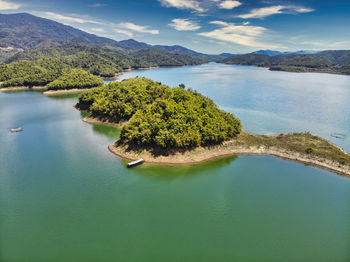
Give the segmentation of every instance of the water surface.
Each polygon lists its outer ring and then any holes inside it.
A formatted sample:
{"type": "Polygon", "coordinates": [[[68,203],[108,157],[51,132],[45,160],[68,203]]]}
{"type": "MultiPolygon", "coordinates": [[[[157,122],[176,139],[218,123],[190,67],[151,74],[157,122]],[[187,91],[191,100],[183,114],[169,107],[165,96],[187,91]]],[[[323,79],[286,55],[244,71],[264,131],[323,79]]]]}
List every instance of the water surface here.
{"type": "MultiPolygon", "coordinates": [[[[91,125],[81,121],[82,115],[72,107],[77,101],[76,97],[50,98],[35,92],[0,93],[0,261],[44,261],[216,261],[350,261],[350,179],[317,168],[266,156],[248,156],[230,157],[190,167],[164,167],[145,164],[128,170],[124,162],[108,152],[107,146],[116,139],[118,132],[115,128],[101,125],[91,125]],[[13,134],[8,129],[22,125],[24,132],[13,134]]],[[[182,82],[212,98],[222,107],[236,113],[242,120],[246,130],[264,133],[309,130],[327,137],[331,131],[347,132],[349,125],[349,105],[343,101],[349,101],[349,77],[314,74],[293,74],[267,71],[259,68],[239,67],[212,64],[203,66],[153,70],[127,73],[123,76],[144,75],[174,86],[182,82]],[[327,87],[336,90],[325,97],[327,87]],[[306,112],[312,112],[313,118],[306,112]]],[[[336,141],[340,145],[349,148],[348,140],[336,141]]]]}

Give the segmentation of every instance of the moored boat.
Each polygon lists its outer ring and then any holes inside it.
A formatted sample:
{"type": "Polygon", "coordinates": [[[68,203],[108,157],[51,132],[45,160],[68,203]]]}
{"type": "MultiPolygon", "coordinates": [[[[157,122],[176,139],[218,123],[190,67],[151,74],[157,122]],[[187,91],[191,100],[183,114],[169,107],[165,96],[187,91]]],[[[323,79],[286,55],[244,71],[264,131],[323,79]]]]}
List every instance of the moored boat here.
{"type": "Polygon", "coordinates": [[[127,166],[128,168],[133,167],[137,165],[138,165],[142,164],[145,160],[141,158],[142,159],[139,159],[135,161],[128,163],[127,166]]]}
{"type": "Polygon", "coordinates": [[[23,128],[21,127],[17,128],[11,128],[10,130],[12,133],[19,132],[23,131],[23,128]]]}

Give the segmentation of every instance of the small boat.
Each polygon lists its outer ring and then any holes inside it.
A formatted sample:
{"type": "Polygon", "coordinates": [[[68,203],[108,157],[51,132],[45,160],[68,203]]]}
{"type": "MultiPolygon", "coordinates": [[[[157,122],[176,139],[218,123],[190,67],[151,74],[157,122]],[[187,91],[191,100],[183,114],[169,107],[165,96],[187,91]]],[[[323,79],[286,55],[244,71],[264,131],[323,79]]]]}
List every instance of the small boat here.
{"type": "Polygon", "coordinates": [[[142,164],[145,160],[141,158],[142,159],[139,159],[135,161],[128,163],[127,166],[129,168],[134,167],[134,166],[142,164]]]}
{"type": "Polygon", "coordinates": [[[12,133],[19,132],[23,131],[23,128],[21,127],[17,128],[11,128],[10,130],[12,133]]]}
{"type": "Polygon", "coordinates": [[[340,139],[345,139],[346,137],[346,135],[344,134],[338,133],[335,133],[331,134],[331,138],[332,137],[340,139]]]}

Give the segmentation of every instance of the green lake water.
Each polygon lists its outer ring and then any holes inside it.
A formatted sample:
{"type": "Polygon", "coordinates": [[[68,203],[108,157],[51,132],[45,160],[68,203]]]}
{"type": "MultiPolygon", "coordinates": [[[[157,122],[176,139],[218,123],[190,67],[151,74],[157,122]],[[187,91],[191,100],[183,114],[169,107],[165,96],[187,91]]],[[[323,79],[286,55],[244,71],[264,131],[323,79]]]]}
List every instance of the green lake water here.
{"type": "MultiPolygon", "coordinates": [[[[268,156],[247,156],[229,157],[190,167],[166,167],[145,164],[128,170],[124,162],[109,152],[106,147],[118,137],[118,130],[113,127],[83,123],[80,111],[73,109],[77,97],[47,97],[38,92],[0,93],[0,262],[135,261],[293,261],[350,261],[350,179],[325,170],[268,156]],[[12,134],[8,129],[22,125],[24,132],[12,134]]],[[[350,151],[349,138],[334,141],[329,135],[333,132],[350,133],[350,77],[325,74],[302,74],[274,72],[259,68],[209,64],[202,66],[160,69],[128,72],[121,77],[146,76],[170,85],[182,83],[210,97],[222,108],[236,114],[242,121],[245,130],[261,133],[273,133],[293,131],[312,131],[350,151]]]]}

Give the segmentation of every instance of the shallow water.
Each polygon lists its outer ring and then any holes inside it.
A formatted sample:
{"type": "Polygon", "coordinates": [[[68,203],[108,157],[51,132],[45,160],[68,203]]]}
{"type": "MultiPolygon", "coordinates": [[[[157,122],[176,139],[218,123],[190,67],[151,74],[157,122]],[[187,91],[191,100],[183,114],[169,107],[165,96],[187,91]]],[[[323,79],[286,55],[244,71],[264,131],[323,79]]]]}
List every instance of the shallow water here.
{"type": "MultiPolygon", "coordinates": [[[[108,152],[107,146],[116,139],[118,132],[116,128],[100,125],[91,125],[81,121],[82,115],[72,107],[76,102],[76,97],[50,98],[36,92],[0,93],[0,261],[233,261],[350,261],[350,179],[321,169],[266,156],[248,156],[230,157],[190,167],[164,167],[145,164],[128,170],[124,162],[108,152]],[[24,132],[13,134],[8,129],[22,125],[24,132]]],[[[188,86],[214,99],[221,107],[236,113],[242,120],[245,130],[266,133],[309,130],[328,138],[330,132],[347,132],[349,128],[349,104],[350,94],[349,77],[323,74],[301,74],[273,72],[258,68],[211,64],[203,66],[161,69],[126,73],[123,77],[142,75],[173,85],[183,82],[188,86]],[[326,93],[327,86],[335,91],[326,93]]],[[[349,141],[334,140],[349,151],[349,141]]]]}

